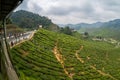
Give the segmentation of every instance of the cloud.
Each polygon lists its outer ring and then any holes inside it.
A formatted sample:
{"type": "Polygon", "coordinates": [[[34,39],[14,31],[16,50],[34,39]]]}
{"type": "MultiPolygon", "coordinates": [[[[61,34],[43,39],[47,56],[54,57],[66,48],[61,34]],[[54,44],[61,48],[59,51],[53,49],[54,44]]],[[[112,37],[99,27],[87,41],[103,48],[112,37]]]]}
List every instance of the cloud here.
{"type": "Polygon", "coordinates": [[[25,9],[23,10],[28,10],[30,8],[28,6],[29,0],[24,0],[23,3],[15,10],[25,9]]]}
{"type": "Polygon", "coordinates": [[[21,4],[19,8],[16,10],[20,10],[21,9],[29,11],[40,14],[40,15],[49,17],[54,23],[65,23],[63,24],[72,23],[86,22],[90,23],[100,21],[107,21],[113,19],[120,18],[120,1],[118,0],[24,0],[23,4],[21,4]]]}
{"type": "Polygon", "coordinates": [[[42,7],[33,0],[24,0],[22,4],[16,9],[18,10],[22,10],[20,9],[30,11],[36,13],[40,13],[38,12],[42,11],[42,7]]]}

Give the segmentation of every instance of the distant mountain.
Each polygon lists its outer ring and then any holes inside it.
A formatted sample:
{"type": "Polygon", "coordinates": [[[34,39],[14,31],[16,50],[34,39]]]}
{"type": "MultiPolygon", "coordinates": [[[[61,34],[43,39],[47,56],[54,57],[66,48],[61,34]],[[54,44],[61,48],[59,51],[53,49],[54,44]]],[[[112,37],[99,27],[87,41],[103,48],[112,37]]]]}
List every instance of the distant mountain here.
{"type": "Polygon", "coordinates": [[[53,23],[52,22],[51,20],[44,16],[41,16],[37,14],[30,12],[22,10],[21,10],[14,12],[11,17],[12,22],[15,24],[16,24],[22,28],[25,28],[30,30],[35,29],[37,29],[39,26],[40,25],[44,26],[42,27],[48,29],[53,29],[57,30],[58,26],[53,23]]]}
{"type": "Polygon", "coordinates": [[[116,19],[108,22],[105,22],[101,27],[114,28],[120,28],[120,19],[116,19]]]}
{"type": "Polygon", "coordinates": [[[69,26],[70,28],[74,28],[74,29],[78,30],[82,28],[94,28],[92,27],[97,28],[99,27],[104,23],[100,22],[95,22],[97,23],[87,24],[89,23],[84,23],[72,24],[65,24],[67,25],[61,24],[57,24],[62,27],[69,26]]]}
{"type": "Polygon", "coordinates": [[[63,24],[56,24],[60,27],[65,27],[67,25],[63,24]]]}
{"type": "Polygon", "coordinates": [[[95,22],[93,26],[89,25],[86,27],[86,26],[79,29],[78,32],[89,32],[90,35],[97,36],[109,37],[113,38],[118,39],[120,40],[119,33],[120,35],[120,19],[116,19],[108,22],[96,23],[95,22]]]}
{"type": "Polygon", "coordinates": [[[74,29],[78,31],[80,33],[87,32],[92,36],[96,36],[109,37],[113,38],[118,39],[120,40],[120,36],[119,38],[120,32],[120,19],[114,19],[116,20],[112,20],[107,22],[98,22],[90,24],[86,23],[73,24],[69,24],[65,25],[62,24],[62,27],[66,26],[70,26],[69,27],[74,29]]]}
{"type": "Polygon", "coordinates": [[[116,19],[108,22],[98,22],[90,24],[86,23],[82,23],[74,24],[69,24],[63,25],[65,24],[60,24],[60,26],[64,27],[65,26],[69,26],[70,27],[78,30],[79,27],[79,29],[84,28],[93,28],[106,27],[119,27],[120,25],[120,19],[116,19]]]}
{"type": "Polygon", "coordinates": [[[37,14],[30,12],[22,10],[14,12],[12,16],[11,17],[12,22],[20,27],[25,29],[30,30],[38,29],[40,24],[41,25],[42,25],[43,28],[48,30],[62,33],[70,35],[74,35],[74,31],[73,33],[72,29],[68,28],[69,27],[63,28],[62,28],[55,24],[48,18],[44,16],[41,16],[37,14]]]}
{"type": "Polygon", "coordinates": [[[81,23],[76,25],[81,25],[81,27],[87,27],[85,28],[89,27],[87,28],[92,27],[93,27],[97,28],[101,26],[103,23],[101,22],[98,22],[90,24],[86,23],[81,23]]]}
{"type": "Polygon", "coordinates": [[[105,37],[109,37],[114,38],[120,40],[120,35],[119,37],[120,33],[120,19],[116,19],[108,22],[105,22],[102,26],[94,31],[93,31],[92,35],[97,35],[105,37]]]}

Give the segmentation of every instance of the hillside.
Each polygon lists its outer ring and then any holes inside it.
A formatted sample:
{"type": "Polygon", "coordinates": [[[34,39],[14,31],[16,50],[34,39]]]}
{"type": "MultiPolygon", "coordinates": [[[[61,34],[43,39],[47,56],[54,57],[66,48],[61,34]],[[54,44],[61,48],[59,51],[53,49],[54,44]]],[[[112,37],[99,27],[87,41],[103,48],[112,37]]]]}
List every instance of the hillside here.
{"type": "Polygon", "coordinates": [[[92,31],[92,35],[97,35],[105,37],[110,37],[115,39],[120,40],[119,33],[120,35],[120,19],[115,19],[117,20],[111,20],[113,21],[106,22],[99,28],[95,30],[94,31],[93,33],[92,31]]]}
{"type": "Polygon", "coordinates": [[[100,26],[104,23],[100,22],[95,22],[97,23],[87,24],[89,23],[84,23],[72,24],[65,24],[67,25],[61,24],[57,24],[62,27],[69,26],[70,28],[74,28],[75,30],[79,30],[80,29],[81,31],[82,27],[84,29],[91,28],[95,28],[102,27],[100,26]]]}
{"type": "Polygon", "coordinates": [[[107,22],[98,22],[90,24],[86,23],[73,24],[61,25],[64,26],[68,26],[75,29],[76,30],[80,33],[87,32],[91,35],[89,36],[100,36],[104,37],[113,38],[119,40],[120,40],[119,33],[120,35],[120,19],[114,19],[116,20],[112,20],[107,22]]]}
{"type": "Polygon", "coordinates": [[[37,29],[39,28],[39,25],[42,25],[44,29],[45,28],[50,29],[50,30],[57,31],[58,27],[58,26],[53,23],[52,22],[50,19],[44,16],[41,16],[37,14],[30,12],[22,10],[20,10],[15,12],[14,12],[11,17],[12,22],[22,28],[30,30],[37,29]]]}
{"type": "MultiPolygon", "coordinates": [[[[74,31],[71,30],[73,29],[68,28],[64,27],[66,28],[62,28],[55,24],[48,18],[44,16],[41,16],[37,14],[34,14],[34,13],[22,10],[21,10],[14,12],[12,15],[10,20],[13,20],[11,22],[14,24],[18,25],[18,26],[24,30],[33,30],[38,29],[42,24],[42,28],[46,29],[51,31],[58,32],[70,35],[74,35],[74,31]]],[[[76,32],[78,36],[79,34],[80,36],[80,34],[76,32]]]]}
{"type": "Polygon", "coordinates": [[[81,28],[77,31],[81,33],[82,32],[88,32],[90,35],[95,36],[109,37],[119,40],[120,40],[119,33],[120,35],[120,19],[116,19],[108,22],[98,23],[100,24],[97,23],[95,27],[95,22],[93,26],[93,24],[86,25],[85,27],[85,25],[81,27],[81,28]]]}
{"type": "Polygon", "coordinates": [[[119,64],[120,58],[120,53],[119,55],[120,50],[119,48],[115,48],[114,45],[103,42],[90,41],[86,41],[82,40],[63,34],[60,34],[42,29],[36,32],[34,36],[31,40],[23,43],[15,47],[11,50],[12,57],[15,67],[18,72],[20,80],[120,80],[120,62],[119,64]]]}
{"type": "Polygon", "coordinates": [[[7,34],[13,34],[26,32],[24,30],[16,25],[12,24],[7,24],[7,28],[6,26],[7,30],[7,34]]]}

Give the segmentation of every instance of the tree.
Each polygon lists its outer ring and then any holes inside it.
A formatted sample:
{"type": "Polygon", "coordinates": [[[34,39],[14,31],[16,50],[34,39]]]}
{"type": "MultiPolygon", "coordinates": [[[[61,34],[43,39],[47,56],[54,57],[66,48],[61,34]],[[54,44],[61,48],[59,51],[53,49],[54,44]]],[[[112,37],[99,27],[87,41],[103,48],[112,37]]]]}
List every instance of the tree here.
{"type": "Polygon", "coordinates": [[[89,33],[88,32],[84,32],[84,37],[87,38],[89,37],[89,33]]]}
{"type": "Polygon", "coordinates": [[[48,28],[52,23],[52,21],[48,18],[44,16],[41,16],[37,14],[34,14],[34,13],[22,10],[18,11],[17,11],[12,14],[11,18],[14,24],[15,24],[21,27],[21,28],[30,29],[28,30],[38,29],[39,25],[42,25],[44,27],[42,28],[48,29],[48,28]]]}
{"type": "Polygon", "coordinates": [[[69,27],[69,26],[64,27],[66,28],[61,28],[60,31],[61,32],[68,35],[72,35],[72,32],[70,28],[69,27]]]}

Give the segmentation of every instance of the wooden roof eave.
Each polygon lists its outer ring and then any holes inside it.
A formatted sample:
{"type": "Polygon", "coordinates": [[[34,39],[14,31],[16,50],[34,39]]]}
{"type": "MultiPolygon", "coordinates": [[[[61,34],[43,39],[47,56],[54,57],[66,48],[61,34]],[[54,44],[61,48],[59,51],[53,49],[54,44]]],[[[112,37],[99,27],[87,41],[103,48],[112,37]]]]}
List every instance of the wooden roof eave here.
{"type": "Polygon", "coordinates": [[[17,7],[21,4],[23,0],[0,0],[0,21],[8,18],[16,7],[17,7]]]}

